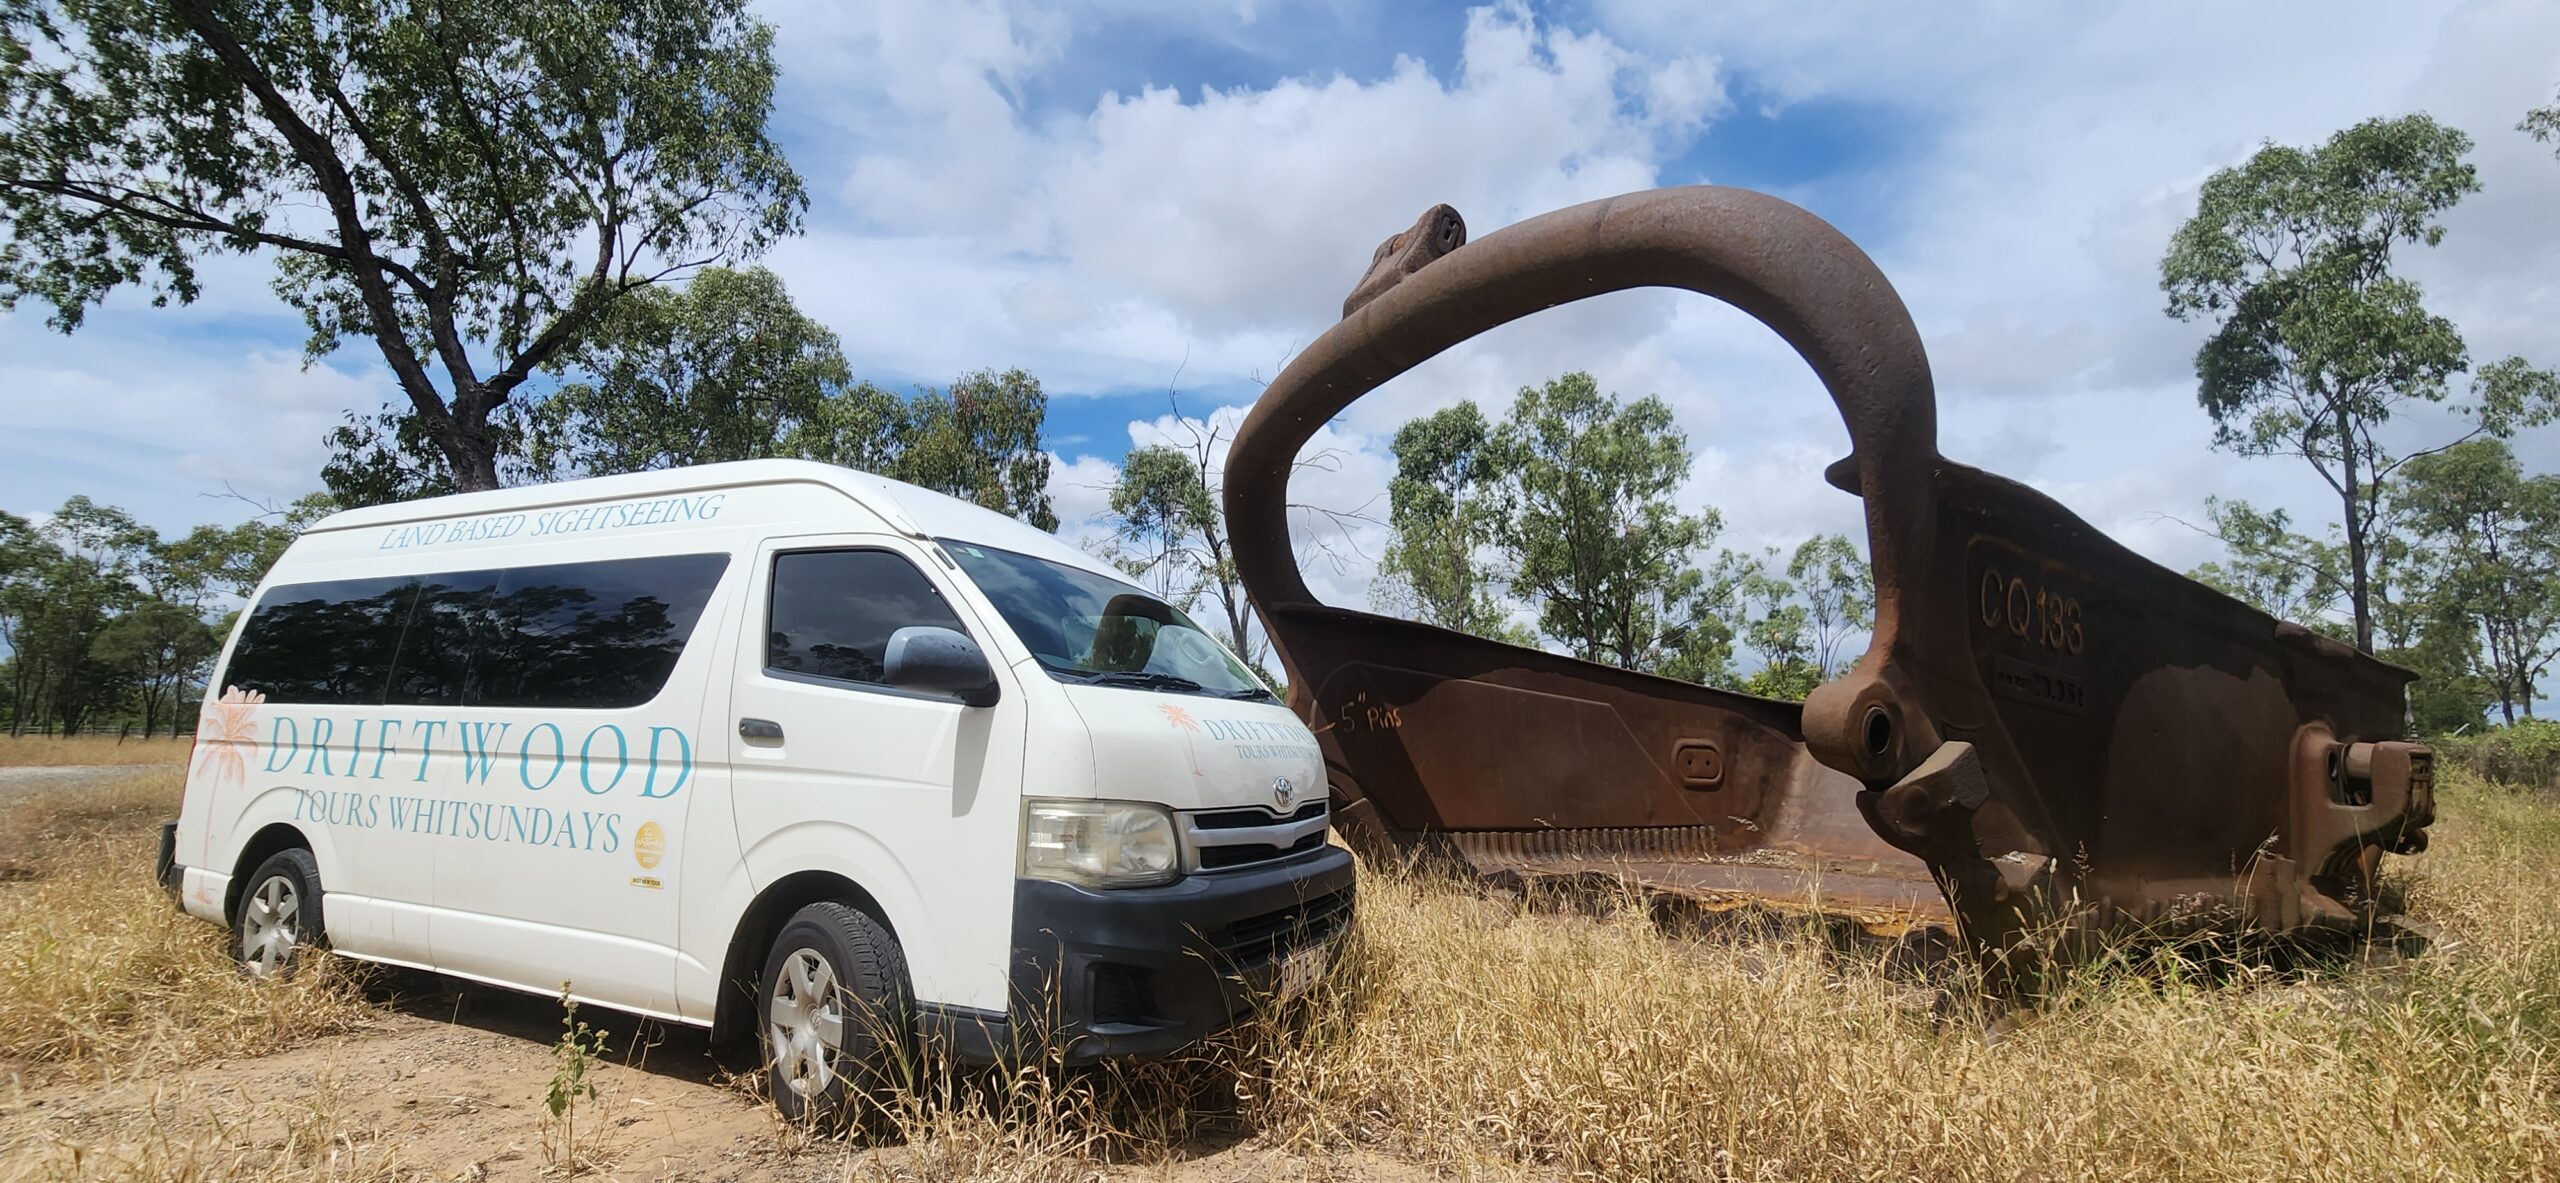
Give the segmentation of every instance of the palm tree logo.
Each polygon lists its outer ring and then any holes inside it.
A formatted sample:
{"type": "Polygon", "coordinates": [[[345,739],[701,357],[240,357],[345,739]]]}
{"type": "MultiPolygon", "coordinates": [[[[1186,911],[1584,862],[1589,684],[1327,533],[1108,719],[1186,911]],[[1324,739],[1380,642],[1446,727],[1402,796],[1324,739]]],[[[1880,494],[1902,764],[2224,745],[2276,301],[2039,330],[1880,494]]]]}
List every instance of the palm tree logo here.
{"type": "Polygon", "coordinates": [[[1186,748],[1195,777],[1205,777],[1205,773],[1199,766],[1193,737],[1201,732],[1200,725],[1186,709],[1177,704],[1159,704],[1159,710],[1173,727],[1185,733],[1186,748]]]}
{"type": "Polygon", "coordinates": [[[243,782],[246,775],[244,752],[257,749],[255,712],[265,701],[263,693],[235,687],[230,688],[215,701],[206,703],[198,725],[199,750],[195,771],[207,774],[218,784],[243,782]]]}

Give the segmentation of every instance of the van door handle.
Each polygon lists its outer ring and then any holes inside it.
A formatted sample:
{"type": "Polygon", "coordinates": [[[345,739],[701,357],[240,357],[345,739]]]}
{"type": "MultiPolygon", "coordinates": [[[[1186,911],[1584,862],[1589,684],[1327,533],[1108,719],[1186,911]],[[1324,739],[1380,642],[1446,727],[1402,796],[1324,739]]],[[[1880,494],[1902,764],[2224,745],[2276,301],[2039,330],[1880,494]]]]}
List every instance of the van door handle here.
{"type": "Polygon", "coordinates": [[[744,739],[753,740],[781,741],[784,737],[783,729],[778,723],[768,720],[756,718],[741,718],[738,724],[739,735],[744,739]]]}

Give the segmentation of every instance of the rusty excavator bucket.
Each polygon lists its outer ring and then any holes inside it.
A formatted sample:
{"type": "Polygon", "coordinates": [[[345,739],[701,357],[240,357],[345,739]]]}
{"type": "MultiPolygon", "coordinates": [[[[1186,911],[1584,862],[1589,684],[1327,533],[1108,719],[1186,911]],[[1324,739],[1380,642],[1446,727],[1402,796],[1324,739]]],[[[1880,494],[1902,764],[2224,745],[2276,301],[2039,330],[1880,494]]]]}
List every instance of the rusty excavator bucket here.
{"type": "Polygon", "coordinates": [[[1952,922],[1971,948],[1997,967],[2057,931],[2350,928],[2373,917],[2379,855],[2422,851],[2433,812],[2430,750],[2404,740],[2405,671],[2261,612],[2137,556],[2034,489],[1941,457],[1927,356],[1904,305],[1868,257],[1827,223],[1782,200],[1742,190],[1689,186],[1642,192],[1557,210],[1469,243],[1456,212],[1442,205],[1381,246],[1337,325],[1310,344],[1261,396],[1232,443],[1223,492],[1240,572],[1287,672],[1294,704],[1322,742],[1341,831],[1373,852],[1436,854],[1488,876],[1628,875],[1647,888],[1717,904],[1756,900],[1854,918],[1881,932],[1952,922]],[[1797,705],[1708,688],[1316,602],[1301,576],[1288,535],[1286,488],[1297,453],[1319,426],[1383,383],[1469,337],[1546,308],[1617,290],[1678,287],[1726,300],[1774,330],[1810,364],[1846,420],[1853,453],[1825,475],[1863,498],[1876,600],[1870,646],[1859,663],[1797,705]]]}

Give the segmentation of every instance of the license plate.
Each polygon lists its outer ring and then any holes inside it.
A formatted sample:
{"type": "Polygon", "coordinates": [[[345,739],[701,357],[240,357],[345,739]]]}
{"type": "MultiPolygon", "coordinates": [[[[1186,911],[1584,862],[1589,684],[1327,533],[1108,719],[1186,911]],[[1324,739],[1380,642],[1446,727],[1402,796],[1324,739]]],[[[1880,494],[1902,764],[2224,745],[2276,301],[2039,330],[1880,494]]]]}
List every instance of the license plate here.
{"type": "Polygon", "coordinates": [[[1275,989],[1277,1000],[1284,1002],[1294,999],[1306,993],[1322,978],[1327,965],[1327,948],[1322,944],[1316,944],[1290,952],[1282,960],[1275,989]]]}

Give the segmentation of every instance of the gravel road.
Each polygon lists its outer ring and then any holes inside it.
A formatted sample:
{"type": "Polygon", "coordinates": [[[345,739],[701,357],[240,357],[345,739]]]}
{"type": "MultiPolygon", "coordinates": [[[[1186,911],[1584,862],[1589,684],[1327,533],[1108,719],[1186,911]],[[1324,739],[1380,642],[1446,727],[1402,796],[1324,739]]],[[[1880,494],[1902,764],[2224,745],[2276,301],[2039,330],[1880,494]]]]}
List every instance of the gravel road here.
{"type": "Polygon", "coordinates": [[[28,766],[0,767],[0,800],[45,790],[77,788],[113,782],[154,766],[77,765],[71,766],[28,766]]]}

